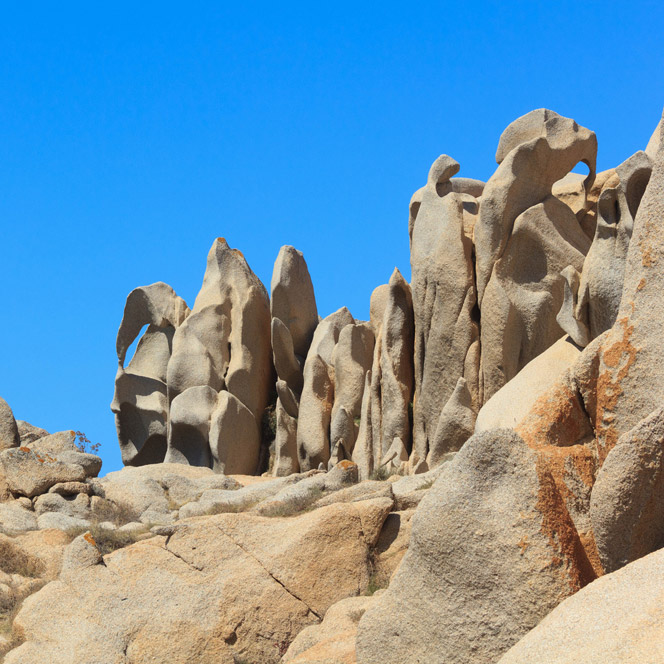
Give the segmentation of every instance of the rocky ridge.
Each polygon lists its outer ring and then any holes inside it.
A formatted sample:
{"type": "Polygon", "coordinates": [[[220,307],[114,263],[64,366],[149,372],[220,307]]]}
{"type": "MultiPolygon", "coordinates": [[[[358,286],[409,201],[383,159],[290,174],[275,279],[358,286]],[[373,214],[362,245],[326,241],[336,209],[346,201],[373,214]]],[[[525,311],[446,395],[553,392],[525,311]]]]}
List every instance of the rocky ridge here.
{"type": "Polygon", "coordinates": [[[163,282],[136,289],[129,295],[117,339],[118,369],[112,406],[125,468],[100,478],[100,459],[77,449],[74,432],[52,434],[15,420],[8,405],[0,400],[0,506],[6,662],[171,662],[465,663],[577,661],[657,662],[664,643],[657,626],[659,550],[664,544],[664,520],[661,299],[664,257],[659,227],[664,221],[664,151],[660,122],[647,147],[608,171],[597,173],[595,133],[549,110],[538,109],[512,122],[498,140],[496,171],[486,183],[457,176],[460,166],[448,155],[438,157],[408,207],[412,278],[409,285],[398,270],[371,295],[370,321],[357,321],[345,307],[321,320],[306,262],[294,247],[283,247],[276,261],[269,295],[239,252],[217,238],[210,251],[203,285],[192,309],[163,282]],[[608,616],[600,598],[608,592],[614,604],[608,616]],[[129,363],[127,351],[145,327],[129,363]],[[581,162],[589,174],[573,172],[581,162]]]}

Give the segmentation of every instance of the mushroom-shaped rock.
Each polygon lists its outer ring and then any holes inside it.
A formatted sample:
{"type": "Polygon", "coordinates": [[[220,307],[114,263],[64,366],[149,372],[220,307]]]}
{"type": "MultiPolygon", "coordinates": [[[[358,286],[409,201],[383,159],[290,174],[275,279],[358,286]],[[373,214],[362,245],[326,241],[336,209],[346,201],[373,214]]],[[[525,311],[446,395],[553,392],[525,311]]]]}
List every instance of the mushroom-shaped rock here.
{"type": "Polygon", "coordinates": [[[518,118],[506,128],[499,142],[496,158],[499,166],[484,188],[479,219],[475,229],[475,238],[477,262],[477,282],[478,300],[481,307],[485,289],[491,276],[494,264],[503,253],[516,219],[529,208],[542,202],[551,194],[553,184],[570,172],[578,162],[586,163],[590,171],[585,181],[586,190],[590,189],[595,177],[597,142],[595,134],[572,120],[545,109],[538,109],[518,118]]]}
{"type": "Polygon", "coordinates": [[[175,330],[186,320],[189,310],[185,302],[166,283],[159,282],[135,289],[128,296],[116,343],[118,367],[115,383],[115,392],[111,408],[115,415],[116,425],[123,462],[130,465],[138,465],[163,461],[166,451],[168,412],[166,377],[175,330]],[[125,363],[127,351],[145,325],[147,329],[139,341],[132,359],[126,368],[125,363]]]}

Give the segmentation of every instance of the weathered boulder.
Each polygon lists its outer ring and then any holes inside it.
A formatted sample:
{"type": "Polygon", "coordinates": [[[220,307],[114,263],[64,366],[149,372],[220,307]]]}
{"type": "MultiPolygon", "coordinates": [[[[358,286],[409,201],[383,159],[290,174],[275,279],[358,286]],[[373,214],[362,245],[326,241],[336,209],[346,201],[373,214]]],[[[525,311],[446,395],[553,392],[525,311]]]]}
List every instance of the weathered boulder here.
{"type": "Polygon", "coordinates": [[[496,157],[499,166],[484,188],[479,216],[475,228],[477,286],[482,322],[482,356],[481,381],[484,403],[524,366],[564,334],[555,318],[563,302],[564,286],[560,272],[570,264],[580,271],[590,243],[573,211],[552,194],[552,187],[580,161],[587,164],[590,172],[583,184],[587,192],[594,181],[597,143],[594,133],[551,111],[540,109],[515,120],[501,135],[496,157]]]}
{"type": "Polygon", "coordinates": [[[426,460],[428,468],[433,468],[441,462],[449,453],[457,451],[473,433],[476,419],[473,400],[464,377],[459,377],[454,391],[440,413],[439,419],[435,434],[430,443],[430,448],[426,460]]]}
{"type": "Polygon", "coordinates": [[[478,346],[479,330],[474,317],[476,301],[472,255],[473,245],[464,228],[464,202],[467,194],[457,194],[449,180],[459,169],[459,163],[443,154],[432,165],[416,214],[411,205],[412,223],[411,261],[412,275],[411,282],[415,332],[414,361],[415,394],[413,405],[413,449],[411,463],[414,470],[422,470],[438,425],[440,413],[454,391],[459,377],[465,377],[474,402],[478,408],[478,346]]]}
{"type": "Polygon", "coordinates": [[[538,662],[553,664],[657,664],[664,661],[664,589],[659,581],[664,573],[664,550],[659,550],[595,581],[564,601],[516,644],[499,660],[499,664],[532,664],[538,662]]]}
{"type": "MultiPolygon", "coordinates": [[[[194,387],[208,387],[218,393],[227,392],[249,410],[254,422],[245,435],[251,437],[251,448],[259,448],[261,440],[259,424],[268,401],[273,378],[270,342],[270,316],[268,295],[263,285],[250,268],[241,252],[230,248],[223,238],[218,238],[213,244],[208,255],[204,280],[190,315],[176,331],[173,337],[173,351],[167,369],[168,398],[172,405],[177,396],[194,387]]],[[[182,439],[169,439],[169,447],[174,447],[181,462],[188,457],[183,451],[187,443],[184,435],[182,439]]],[[[201,423],[193,428],[201,429],[192,457],[204,461],[199,449],[205,426],[201,423]]],[[[177,431],[176,427],[168,430],[172,437],[177,431]]],[[[218,435],[213,444],[218,449],[218,435]]],[[[228,438],[232,432],[222,434],[228,438]]]]}
{"type": "Polygon", "coordinates": [[[437,481],[427,493],[414,516],[409,550],[386,592],[368,610],[360,622],[357,641],[358,662],[369,664],[374,662],[407,664],[411,662],[493,662],[560,602],[595,577],[551,474],[540,463],[539,457],[514,432],[504,429],[474,435],[443,469],[437,481]]]}
{"type": "Polygon", "coordinates": [[[365,323],[347,325],[340,331],[339,338],[332,355],[332,362],[334,381],[334,401],[331,413],[330,445],[333,446],[342,440],[349,459],[354,447],[356,436],[356,420],[359,420],[365,384],[366,373],[371,367],[374,351],[375,337],[370,325],[365,323]]]}
{"type": "Polygon", "coordinates": [[[118,362],[114,396],[111,409],[115,415],[118,438],[124,463],[136,465],[163,461],[166,450],[168,403],[166,395],[166,375],[174,332],[188,316],[189,310],[185,302],[166,283],[158,282],[152,285],[135,289],[128,296],[116,343],[118,362]],[[144,325],[148,325],[128,366],[124,366],[127,351],[140,332],[144,325]]]}
{"type": "Polygon", "coordinates": [[[19,446],[21,441],[17,424],[15,420],[11,409],[5,400],[0,397],[0,450],[19,446]]]}
{"type": "Polygon", "coordinates": [[[382,458],[397,438],[402,441],[407,452],[411,449],[413,378],[414,327],[411,289],[396,267],[388,284],[377,288],[372,295],[372,324],[377,333],[371,373],[367,373],[366,396],[369,400],[361,405],[361,417],[358,435],[359,449],[353,451],[353,459],[359,464],[361,477],[366,480],[379,466],[382,458]],[[373,302],[378,299],[382,300],[380,306],[373,302]]]}
{"type": "Polygon", "coordinates": [[[185,524],[168,537],[158,536],[104,556],[104,564],[80,565],[25,601],[14,624],[24,634],[25,642],[7,655],[6,662],[112,664],[125,657],[132,661],[157,661],[210,663],[244,661],[278,662],[294,638],[307,625],[319,622],[329,607],[346,597],[357,595],[367,588],[370,576],[370,548],[366,541],[367,524],[376,510],[371,501],[332,506],[291,519],[276,519],[234,514],[220,515],[185,524]],[[80,601],[81,592],[88,599],[80,601]]]}
{"type": "Polygon", "coordinates": [[[566,336],[557,341],[548,349],[527,364],[523,369],[488,400],[479,411],[475,424],[475,432],[486,431],[497,428],[513,428],[529,413],[537,399],[548,390],[575,361],[582,351],[566,336]]]}
{"type": "Polygon", "coordinates": [[[275,414],[276,430],[274,443],[275,453],[273,468],[273,475],[276,477],[282,477],[299,472],[299,464],[297,450],[297,426],[298,420],[283,406],[281,396],[276,401],[275,414]]]}
{"type": "Polygon", "coordinates": [[[258,470],[260,447],[260,432],[255,418],[250,409],[230,392],[223,391],[218,394],[216,405],[211,415],[210,434],[210,446],[212,454],[213,470],[227,475],[234,474],[255,474],[258,470]]]}
{"type": "Polygon", "coordinates": [[[282,661],[304,664],[355,664],[355,642],[358,622],[373,600],[369,595],[362,597],[351,597],[340,601],[329,608],[320,624],[307,626],[299,633],[288,649],[282,661]]]}
{"type": "Polygon", "coordinates": [[[621,436],[617,444],[608,454],[604,463],[599,471],[591,493],[590,518],[600,560],[606,572],[612,572],[640,557],[664,546],[664,521],[661,516],[664,510],[664,408],[660,408],[621,436]]]}
{"type": "Polygon", "coordinates": [[[286,245],[281,247],[274,266],[271,284],[271,297],[270,302],[271,316],[281,321],[289,331],[292,341],[294,353],[302,358],[306,357],[314,333],[319,322],[313,286],[306,262],[302,253],[291,246],[286,245]]]}
{"type": "Polygon", "coordinates": [[[27,445],[42,437],[49,435],[49,432],[44,429],[35,426],[25,421],[20,420],[16,420],[17,425],[21,442],[21,445],[27,445]]]}
{"type": "Polygon", "coordinates": [[[169,443],[164,462],[169,463],[178,463],[206,467],[211,466],[210,437],[211,415],[217,404],[218,391],[207,385],[200,385],[185,389],[174,398],[170,406],[168,439],[169,443]]]}
{"type": "Polygon", "coordinates": [[[13,492],[30,498],[46,492],[54,485],[61,482],[74,481],[83,481],[86,477],[86,473],[83,467],[77,464],[63,462],[49,455],[41,455],[25,447],[7,449],[0,453],[0,460],[9,489],[13,492]]]}
{"type": "Polygon", "coordinates": [[[332,355],[343,326],[354,324],[354,320],[346,308],[342,308],[320,322],[315,332],[304,367],[304,386],[300,401],[297,431],[297,443],[299,464],[302,472],[317,468],[321,462],[326,466],[330,456],[329,430],[334,399],[334,389],[332,355]]]}

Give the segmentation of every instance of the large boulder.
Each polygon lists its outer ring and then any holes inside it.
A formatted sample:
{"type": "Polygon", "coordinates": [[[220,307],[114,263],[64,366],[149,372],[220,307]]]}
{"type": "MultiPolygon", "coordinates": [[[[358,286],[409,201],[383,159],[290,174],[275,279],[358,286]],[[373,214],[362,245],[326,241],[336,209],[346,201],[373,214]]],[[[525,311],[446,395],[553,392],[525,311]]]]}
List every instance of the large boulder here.
{"type": "Polygon", "coordinates": [[[25,642],[7,655],[5,662],[109,664],[124,660],[232,664],[237,661],[277,663],[295,637],[305,626],[319,622],[330,606],[344,598],[362,593],[368,587],[371,571],[369,541],[376,537],[389,508],[381,501],[364,501],[347,505],[333,505],[289,520],[233,514],[225,514],[183,524],[168,537],[158,536],[105,556],[102,564],[96,564],[85,542],[80,542],[68,553],[69,571],[24,602],[14,626],[24,634],[25,642]]]}
{"type": "Polygon", "coordinates": [[[591,495],[590,517],[599,557],[606,572],[611,572],[648,553],[664,546],[664,434],[664,408],[660,408],[621,436],[617,444],[609,453],[597,476],[591,495]]]}
{"type": "Polygon", "coordinates": [[[659,581],[664,574],[664,550],[659,550],[595,581],[562,603],[499,660],[499,664],[532,664],[542,662],[550,664],[658,664],[664,660],[664,588],[659,581]]]}
{"type": "Polygon", "coordinates": [[[575,361],[581,352],[578,346],[567,336],[557,341],[548,349],[527,364],[523,369],[488,400],[479,411],[475,424],[475,432],[487,431],[496,428],[513,428],[529,413],[537,399],[548,390],[575,361]]]}
{"type": "Polygon", "coordinates": [[[291,246],[286,246],[281,247],[274,266],[271,284],[271,296],[270,305],[272,317],[280,320],[288,329],[293,345],[294,353],[302,358],[306,357],[313,335],[318,324],[318,316],[313,286],[306,262],[302,253],[291,246]]]}
{"type": "Polygon", "coordinates": [[[62,482],[77,481],[83,481],[86,477],[86,470],[80,465],[61,461],[49,455],[42,455],[25,447],[7,449],[0,453],[0,461],[9,489],[13,492],[30,498],[46,492],[54,485],[62,482]]]}
{"type": "Polygon", "coordinates": [[[422,501],[414,516],[409,550],[386,592],[369,608],[359,624],[357,643],[358,663],[405,664],[420,662],[481,664],[493,662],[566,597],[596,577],[552,477],[537,455],[512,431],[504,429],[474,435],[447,465],[422,501]]]}

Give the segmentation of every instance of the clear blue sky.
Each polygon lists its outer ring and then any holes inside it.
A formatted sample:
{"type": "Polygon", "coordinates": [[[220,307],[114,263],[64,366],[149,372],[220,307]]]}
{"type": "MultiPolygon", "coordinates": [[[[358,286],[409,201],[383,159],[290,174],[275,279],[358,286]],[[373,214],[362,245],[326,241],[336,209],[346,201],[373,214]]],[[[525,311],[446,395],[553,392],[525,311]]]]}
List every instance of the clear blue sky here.
{"type": "Polygon", "coordinates": [[[461,162],[461,175],[487,179],[495,168],[494,153],[501,130],[516,117],[541,106],[571,117],[598,133],[600,170],[616,165],[646,144],[664,105],[664,11],[660,2],[276,3],[170,2],[148,3],[4,3],[0,24],[0,193],[2,320],[0,331],[0,391],[20,418],[51,430],[80,429],[101,446],[105,473],[121,466],[110,404],[116,367],[115,336],[129,290],[163,279],[192,305],[203,276],[207,251],[214,238],[221,235],[241,251],[267,286],[279,247],[290,243],[305,252],[322,316],[346,304],[357,318],[367,318],[370,293],[398,267],[410,278],[406,209],[412,192],[424,183],[431,161],[444,152],[461,162]]]}

